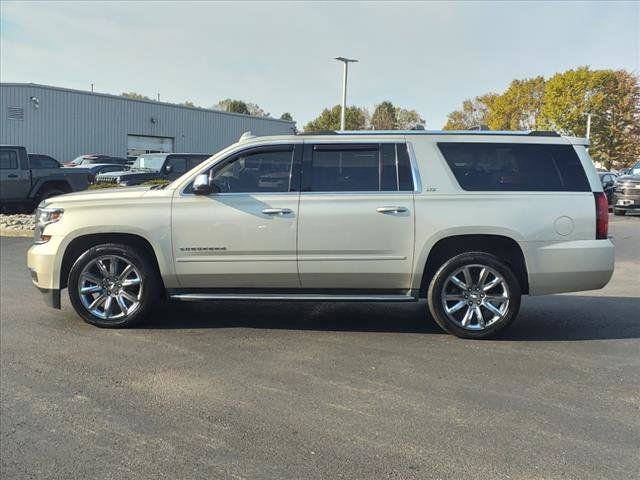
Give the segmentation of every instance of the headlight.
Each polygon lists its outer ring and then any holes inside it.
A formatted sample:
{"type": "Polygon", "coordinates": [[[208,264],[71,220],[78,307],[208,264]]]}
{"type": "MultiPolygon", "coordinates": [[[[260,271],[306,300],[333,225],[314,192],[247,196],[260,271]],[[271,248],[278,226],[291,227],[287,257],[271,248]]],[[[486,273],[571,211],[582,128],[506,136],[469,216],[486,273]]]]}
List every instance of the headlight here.
{"type": "Polygon", "coordinates": [[[38,207],[35,214],[35,221],[34,240],[36,244],[42,244],[47,242],[51,237],[43,234],[46,226],[50,224],[58,222],[62,217],[64,210],[61,208],[52,208],[46,207],[46,203],[42,202],[38,207]]]}

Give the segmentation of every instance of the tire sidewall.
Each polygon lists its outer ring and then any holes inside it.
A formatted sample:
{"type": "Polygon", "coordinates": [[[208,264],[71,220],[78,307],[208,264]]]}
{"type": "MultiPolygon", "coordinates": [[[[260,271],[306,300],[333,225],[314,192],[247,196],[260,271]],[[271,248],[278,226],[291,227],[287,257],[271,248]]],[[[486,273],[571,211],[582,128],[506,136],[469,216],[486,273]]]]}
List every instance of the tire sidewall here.
{"type": "Polygon", "coordinates": [[[158,288],[157,276],[150,260],[134,248],[117,244],[105,244],[92,247],[83,253],[75,262],[71,269],[68,279],[68,292],[71,303],[76,312],[87,322],[96,326],[108,328],[128,327],[140,321],[151,307],[157,296],[158,288]],[[81,271],[89,262],[103,255],[118,255],[129,261],[139,270],[143,286],[139,309],[129,316],[114,320],[106,320],[96,317],[87,310],[82,303],[78,291],[78,284],[81,271]]]}
{"type": "Polygon", "coordinates": [[[454,256],[443,264],[435,274],[429,286],[427,294],[428,307],[433,318],[439,326],[448,332],[461,338],[478,339],[485,339],[493,336],[499,331],[505,328],[513,322],[519,311],[521,300],[521,292],[519,282],[509,267],[495,256],[482,252],[468,252],[454,256]],[[448,318],[441,300],[441,292],[449,275],[460,268],[470,264],[483,264],[495,270],[501,274],[507,283],[510,294],[509,308],[505,317],[486,329],[481,331],[467,330],[455,324],[448,318]]]}

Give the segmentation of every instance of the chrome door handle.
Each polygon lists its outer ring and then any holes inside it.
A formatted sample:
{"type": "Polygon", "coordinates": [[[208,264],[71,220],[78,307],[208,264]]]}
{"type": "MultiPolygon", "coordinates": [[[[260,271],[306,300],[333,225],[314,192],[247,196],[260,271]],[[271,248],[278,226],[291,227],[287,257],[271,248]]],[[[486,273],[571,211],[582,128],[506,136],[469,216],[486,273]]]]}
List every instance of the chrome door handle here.
{"type": "Polygon", "coordinates": [[[387,214],[388,213],[401,213],[406,212],[409,210],[405,207],[399,206],[382,206],[384,207],[379,207],[375,210],[379,213],[387,214]]]}
{"type": "Polygon", "coordinates": [[[268,215],[284,215],[293,213],[292,209],[286,208],[267,208],[262,210],[262,213],[268,215]]]}

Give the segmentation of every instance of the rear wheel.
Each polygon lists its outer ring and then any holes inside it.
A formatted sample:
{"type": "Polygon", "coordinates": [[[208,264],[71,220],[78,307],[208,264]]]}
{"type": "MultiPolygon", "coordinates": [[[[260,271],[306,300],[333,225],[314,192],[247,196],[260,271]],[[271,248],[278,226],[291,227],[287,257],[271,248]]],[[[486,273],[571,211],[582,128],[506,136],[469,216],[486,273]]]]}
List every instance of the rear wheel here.
{"type": "Polygon", "coordinates": [[[153,262],[148,256],[130,246],[117,244],[104,244],[90,248],[77,259],[70,272],[68,284],[69,297],[76,312],[89,323],[102,327],[126,327],[134,324],[144,317],[159,296],[158,278],[153,262]]]}
{"type": "Polygon", "coordinates": [[[428,289],[427,297],[429,309],[436,323],[446,331],[462,338],[482,339],[490,337],[507,326],[515,319],[520,307],[521,294],[519,282],[509,267],[494,256],[483,252],[469,252],[455,256],[444,263],[436,273],[428,289]]]}

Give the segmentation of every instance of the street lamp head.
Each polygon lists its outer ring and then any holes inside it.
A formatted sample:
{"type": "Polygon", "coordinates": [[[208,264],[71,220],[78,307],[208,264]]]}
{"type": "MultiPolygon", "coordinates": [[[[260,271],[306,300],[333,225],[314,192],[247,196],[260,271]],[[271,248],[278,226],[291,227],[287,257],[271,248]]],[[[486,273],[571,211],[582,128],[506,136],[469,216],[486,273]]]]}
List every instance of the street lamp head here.
{"type": "Polygon", "coordinates": [[[335,57],[335,60],[341,61],[347,63],[354,63],[359,61],[356,59],[351,59],[343,57],[335,57]]]}

